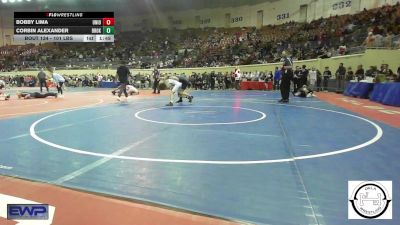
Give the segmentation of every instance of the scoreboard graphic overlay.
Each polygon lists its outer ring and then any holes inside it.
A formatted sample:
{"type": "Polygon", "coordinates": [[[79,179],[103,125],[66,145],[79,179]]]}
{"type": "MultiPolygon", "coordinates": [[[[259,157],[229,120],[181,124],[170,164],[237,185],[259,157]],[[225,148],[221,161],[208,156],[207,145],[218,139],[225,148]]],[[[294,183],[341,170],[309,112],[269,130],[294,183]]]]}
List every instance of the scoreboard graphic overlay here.
{"type": "Polygon", "coordinates": [[[114,42],[114,26],[115,22],[114,17],[114,12],[14,12],[14,41],[27,42],[114,42]]]}

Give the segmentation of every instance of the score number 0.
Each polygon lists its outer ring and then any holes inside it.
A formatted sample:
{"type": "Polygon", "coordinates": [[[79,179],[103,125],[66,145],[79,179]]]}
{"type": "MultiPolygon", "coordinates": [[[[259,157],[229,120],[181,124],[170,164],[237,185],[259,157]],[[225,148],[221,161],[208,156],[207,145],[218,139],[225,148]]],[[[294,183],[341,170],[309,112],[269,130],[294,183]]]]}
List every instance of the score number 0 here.
{"type": "Polygon", "coordinates": [[[114,18],[103,18],[103,26],[114,26],[115,20],[114,22],[114,18]]]}

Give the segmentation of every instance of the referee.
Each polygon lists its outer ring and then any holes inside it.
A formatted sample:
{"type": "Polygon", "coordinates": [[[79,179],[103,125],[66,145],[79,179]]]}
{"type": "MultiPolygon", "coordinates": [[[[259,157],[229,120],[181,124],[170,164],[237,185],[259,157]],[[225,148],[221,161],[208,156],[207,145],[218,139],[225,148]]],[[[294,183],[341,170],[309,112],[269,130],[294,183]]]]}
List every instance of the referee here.
{"type": "Polygon", "coordinates": [[[281,91],[281,95],[282,99],[278,101],[281,103],[289,103],[290,83],[293,77],[293,69],[292,71],[293,64],[292,59],[287,56],[287,52],[283,50],[282,55],[283,57],[282,62],[283,60],[282,74],[280,87],[281,91]]]}
{"type": "Polygon", "coordinates": [[[153,75],[154,82],[153,85],[153,95],[154,93],[155,95],[157,90],[157,94],[160,94],[159,82],[160,82],[160,73],[157,68],[154,68],[153,75]]]}
{"type": "Polygon", "coordinates": [[[118,96],[117,100],[120,101],[120,98],[123,92],[125,95],[126,99],[128,98],[128,94],[126,88],[127,83],[128,85],[128,76],[130,75],[130,71],[125,65],[125,63],[122,64],[122,65],[118,67],[117,72],[118,79],[120,83],[118,96]]]}
{"type": "Polygon", "coordinates": [[[45,87],[48,93],[49,91],[49,90],[48,86],[46,82],[46,74],[43,70],[42,68],[41,68],[37,76],[39,80],[40,88],[40,92],[42,92],[42,88],[45,87]]]}

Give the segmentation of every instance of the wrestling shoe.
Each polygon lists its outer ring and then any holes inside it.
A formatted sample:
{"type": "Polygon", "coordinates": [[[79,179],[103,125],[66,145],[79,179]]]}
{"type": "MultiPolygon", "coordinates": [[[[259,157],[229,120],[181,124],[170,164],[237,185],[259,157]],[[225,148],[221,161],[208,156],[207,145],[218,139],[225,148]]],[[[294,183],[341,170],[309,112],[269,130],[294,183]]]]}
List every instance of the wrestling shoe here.
{"type": "Polygon", "coordinates": [[[183,101],[181,97],[178,101],[175,102],[177,103],[182,103],[183,101]]]}
{"type": "Polygon", "coordinates": [[[192,103],[192,101],[194,97],[193,96],[189,96],[188,100],[189,98],[189,103],[192,103]]]}
{"type": "Polygon", "coordinates": [[[167,104],[165,105],[167,106],[173,106],[173,103],[171,102],[167,104]]]}
{"type": "Polygon", "coordinates": [[[110,92],[115,96],[116,92],[114,91],[110,92]]]}

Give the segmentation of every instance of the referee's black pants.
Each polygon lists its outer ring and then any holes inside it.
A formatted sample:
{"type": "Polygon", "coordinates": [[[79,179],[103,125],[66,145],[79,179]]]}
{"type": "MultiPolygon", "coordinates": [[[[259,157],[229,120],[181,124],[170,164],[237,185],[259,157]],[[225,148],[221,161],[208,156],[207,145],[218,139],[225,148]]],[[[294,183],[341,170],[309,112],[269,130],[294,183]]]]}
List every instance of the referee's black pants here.
{"type": "Polygon", "coordinates": [[[288,101],[289,99],[290,87],[290,83],[293,76],[293,71],[290,69],[289,69],[285,71],[284,72],[282,75],[280,87],[281,91],[282,100],[288,101]]]}
{"type": "Polygon", "coordinates": [[[128,98],[128,92],[127,94],[126,87],[127,83],[123,82],[119,84],[121,85],[118,87],[119,89],[118,97],[121,97],[122,93],[124,93],[125,97],[128,98]]]}
{"type": "Polygon", "coordinates": [[[40,92],[42,92],[42,88],[45,87],[46,87],[48,93],[49,91],[49,89],[46,82],[46,79],[39,79],[40,88],[40,92]]]}
{"type": "Polygon", "coordinates": [[[280,89],[282,98],[282,100],[289,100],[290,86],[290,80],[282,80],[280,85],[280,89]]]}
{"type": "Polygon", "coordinates": [[[157,90],[157,93],[160,93],[159,84],[160,81],[158,80],[154,80],[153,87],[153,93],[156,93],[157,90]]]}

